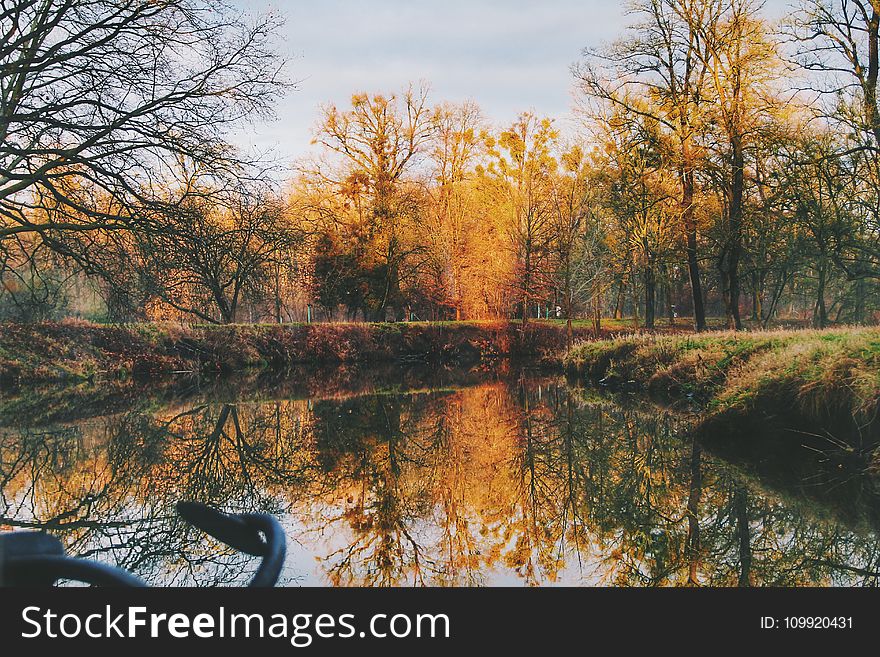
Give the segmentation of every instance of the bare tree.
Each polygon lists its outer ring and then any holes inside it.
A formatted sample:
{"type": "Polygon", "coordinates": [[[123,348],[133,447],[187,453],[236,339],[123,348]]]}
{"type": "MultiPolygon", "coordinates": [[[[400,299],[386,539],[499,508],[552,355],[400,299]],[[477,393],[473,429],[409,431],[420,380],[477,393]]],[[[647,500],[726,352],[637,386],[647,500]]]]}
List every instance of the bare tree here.
{"type": "MultiPolygon", "coordinates": [[[[880,0],[803,0],[801,9],[791,20],[792,35],[800,47],[798,55],[801,63],[807,70],[822,74],[818,91],[830,99],[830,107],[817,105],[822,119],[835,128],[838,136],[831,150],[821,156],[840,160],[839,169],[848,169],[850,173],[843,195],[854,207],[852,230],[840,231],[835,237],[830,256],[851,282],[880,278],[880,149],[880,101],[878,97],[878,78],[880,74],[880,0]]],[[[812,167],[816,163],[806,162],[806,167],[812,167]]]]}
{"type": "Polygon", "coordinates": [[[23,233],[38,233],[52,246],[63,233],[148,226],[168,218],[159,206],[175,173],[175,163],[182,157],[199,162],[204,169],[223,173],[237,167],[237,156],[222,138],[229,127],[242,119],[265,114],[280,87],[280,64],[270,45],[278,20],[270,15],[251,22],[214,0],[3,0],[0,9],[0,240],[23,233]],[[41,211],[48,205],[56,210],[49,215],[41,211]],[[112,203],[95,203],[95,198],[110,199],[112,203]]]}
{"type": "Polygon", "coordinates": [[[801,62],[808,70],[825,74],[820,91],[834,94],[855,88],[861,106],[862,128],[873,136],[873,148],[880,148],[880,106],[878,102],[878,76],[880,72],[880,0],[803,0],[800,12],[793,19],[793,36],[801,44],[800,55],[801,62]]]}
{"type": "Polygon", "coordinates": [[[264,300],[279,292],[274,288],[278,268],[291,259],[292,250],[301,242],[302,235],[287,221],[281,201],[260,190],[240,188],[223,194],[205,192],[189,199],[180,206],[174,218],[175,229],[154,234],[149,232],[139,243],[139,259],[147,269],[151,293],[175,309],[195,316],[207,322],[228,324],[238,321],[239,308],[246,295],[253,304],[264,300]]]}

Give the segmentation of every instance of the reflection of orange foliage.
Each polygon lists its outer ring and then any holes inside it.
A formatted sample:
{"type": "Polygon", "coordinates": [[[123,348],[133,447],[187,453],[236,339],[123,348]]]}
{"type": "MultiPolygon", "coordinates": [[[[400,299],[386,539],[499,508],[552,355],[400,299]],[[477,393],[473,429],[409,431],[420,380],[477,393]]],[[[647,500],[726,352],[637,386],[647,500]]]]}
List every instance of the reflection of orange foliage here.
{"type": "MultiPolygon", "coordinates": [[[[586,403],[554,381],[507,381],[456,390],[344,397],[330,401],[286,401],[168,406],[155,413],[118,414],[26,436],[0,431],[0,472],[4,477],[5,516],[25,525],[32,519],[63,536],[73,550],[85,551],[119,530],[122,544],[135,540],[139,526],[148,541],[172,541],[162,549],[173,559],[196,548],[210,559],[213,548],[198,540],[198,548],[187,546],[173,528],[173,504],[180,499],[197,499],[229,509],[265,509],[290,516],[291,537],[314,550],[322,576],[333,585],[476,585],[499,573],[532,585],[583,578],[592,584],[686,584],[692,563],[686,550],[688,501],[692,491],[689,451],[668,417],[635,415],[605,403],[586,403]]],[[[786,517],[777,502],[752,495],[748,510],[756,518],[754,582],[824,583],[828,576],[796,568],[806,549],[824,554],[836,544],[823,533],[841,530],[810,525],[810,532],[797,530],[798,516],[786,517]],[[819,547],[804,545],[815,534],[819,547]],[[786,548],[782,541],[796,541],[796,549],[786,548]],[[766,534],[758,521],[768,517],[766,534]]],[[[728,508],[734,487],[722,470],[704,461],[697,509],[702,526],[699,582],[736,584],[737,525],[726,525],[718,510],[728,508]]]]}

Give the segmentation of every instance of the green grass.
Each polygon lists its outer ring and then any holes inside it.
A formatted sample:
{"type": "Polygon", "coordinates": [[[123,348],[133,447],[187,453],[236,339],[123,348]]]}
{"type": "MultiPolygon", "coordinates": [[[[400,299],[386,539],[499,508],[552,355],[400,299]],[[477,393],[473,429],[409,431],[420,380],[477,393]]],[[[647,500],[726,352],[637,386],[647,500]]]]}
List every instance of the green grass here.
{"type": "Polygon", "coordinates": [[[642,336],[580,344],[574,347],[564,362],[570,373],[616,385],[626,382],[644,389],[656,396],[670,400],[687,399],[702,405],[712,413],[740,412],[745,413],[777,406],[784,412],[795,411],[811,418],[845,417],[849,414],[860,422],[871,423],[880,408],[880,328],[849,328],[824,331],[777,331],[746,333],[719,332],[684,336],[642,336]]]}
{"type": "MultiPolygon", "coordinates": [[[[692,332],[694,324],[692,317],[678,317],[671,325],[667,317],[657,317],[654,332],[692,332]]],[[[620,319],[613,319],[603,318],[601,322],[602,329],[612,332],[616,330],[630,331],[635,330],[644,330],[644,320],[627,317],[620,319]]],[[[772,323],[771,329],[800,329],[808,327],[808,322],[800,320],[779,320],[772,323]]],[[[720,331],[725,329],[728,321],[723,317],[709,317],[706,321],[710,330],[720,331]]],[[[571,322],[574,327],[586,329],[593,327],[593,319],[578,319],[571,322]]],[[[755,331],[761,331],[762,327],[759,322],[744,320],[743,325],[746,330],[755,331]]],[[[531,319],[532,322],[548,323],[563,326],[567,323],[565,319],[531,319]]]]}

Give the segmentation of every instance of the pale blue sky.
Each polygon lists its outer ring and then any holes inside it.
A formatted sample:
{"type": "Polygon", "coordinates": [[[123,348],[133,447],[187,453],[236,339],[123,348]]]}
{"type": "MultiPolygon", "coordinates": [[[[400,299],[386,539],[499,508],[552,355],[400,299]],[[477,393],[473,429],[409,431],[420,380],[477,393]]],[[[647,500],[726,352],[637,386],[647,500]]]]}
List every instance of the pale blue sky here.
{"type": "MultiPolygon", "coordinates": [[[[583,47],[594,47],[618,37],[626,26],[625,5],[606,0],[548,0],[541,2],[511,0],[236,0],[236,4],[253,11],[273,10],[287,16],[281,49],[290,60],[289,76],[300,83],[278,105],[276,122],[253,126],[235,138],[241,145],[271,150],[286,163],[307,154],[320,104],[331,101],[343,107],[354,91],[393,92],[413,81],[425,80],[431,85],[433,102],[475,99],[493,123],[504,124],[526,109],[567,122],[572,105],[570,65],[577,60],[583,47]]],[[[781,17],[793,0],[767,0],[766,13],[771,19],[781,17]]]]}

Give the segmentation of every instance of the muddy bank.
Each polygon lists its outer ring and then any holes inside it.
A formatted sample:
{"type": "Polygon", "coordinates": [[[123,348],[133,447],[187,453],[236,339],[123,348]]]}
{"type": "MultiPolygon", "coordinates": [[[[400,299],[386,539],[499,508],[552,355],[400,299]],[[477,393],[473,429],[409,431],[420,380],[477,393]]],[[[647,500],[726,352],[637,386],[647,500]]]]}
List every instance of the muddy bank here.
{"type": "MultiPolygon", "coordinates": [[[[531,364],[559,366],[568,340],[563,326],[552,323],[534,323],[524,328],[512,322],[485,323],[308,325],[186,326],[171,324],[143,324],[127,326],[101,326],[84,323],[0,324],[0,383],[9,386],[78,381],[141,378],[184,373],[211,374],[263,370],[281,371],[299,365],[405,362],[409,361],[435,364],[468,365],[501,359],[527,359],[531,364]]],[[[576,328],[574,338],[580,341],[592,335],[591,329],[576,328]]]]}

